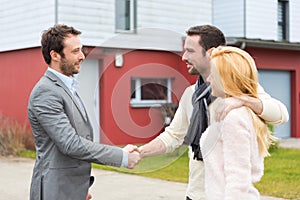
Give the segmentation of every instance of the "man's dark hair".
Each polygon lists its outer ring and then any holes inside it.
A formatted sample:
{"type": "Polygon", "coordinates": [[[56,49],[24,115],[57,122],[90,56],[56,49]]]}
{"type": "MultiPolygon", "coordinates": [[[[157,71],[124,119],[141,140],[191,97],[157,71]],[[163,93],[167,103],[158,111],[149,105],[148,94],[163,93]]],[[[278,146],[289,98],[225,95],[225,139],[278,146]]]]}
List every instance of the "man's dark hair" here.
{"type": "Polygon", "coordinates": [[[64,47],[64,45],[63,41],[67,36],[69,34],[75,35],[79,35],[82,33],[81,32],[72,27],[65,25],[61,24],[57,24],[52,27],[51,27],[47,30],[43,31],[41,42],[42,53],[45,61],[48,64],[50,64],[51,60],[50,52],[53,50],[58,53],[63,57],[64,57],[63,51],[64,47]]]}
{"type": "Polygon", "coordinates": [[[199,43],[205,51],[213,47],[217,47],[221,45],[226,45],[226,40],[224,35],[222,31],[216,27],[211,25],[202,25],[200,26],[196,26],[189,28],[186,32],[188,36],[197,35],[199,35],[200,36],[199,43]]]}

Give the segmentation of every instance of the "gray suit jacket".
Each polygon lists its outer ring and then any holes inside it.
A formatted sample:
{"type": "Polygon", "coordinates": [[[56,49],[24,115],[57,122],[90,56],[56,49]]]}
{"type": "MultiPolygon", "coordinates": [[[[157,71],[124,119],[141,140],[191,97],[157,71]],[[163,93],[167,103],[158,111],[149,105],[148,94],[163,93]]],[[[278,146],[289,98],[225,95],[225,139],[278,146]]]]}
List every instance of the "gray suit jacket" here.
{"type": "Polygon", "coordinates": [[[101,144],[92,142],[93,136],[92,128],[89,119],[82,114],[78,104],[72,94],[62,81],[50,71],[46,71],[45,75],[41,78],[32,91],[30,97],[28,107],[28,115],[34,136],[36,149],[36,160],[33,172],[30,193],[30,200],[84,200],[87,194],[89,186],[91,167],[91,162],[119,167],[121,165],[123,153],[121,148],[101,144]]]}

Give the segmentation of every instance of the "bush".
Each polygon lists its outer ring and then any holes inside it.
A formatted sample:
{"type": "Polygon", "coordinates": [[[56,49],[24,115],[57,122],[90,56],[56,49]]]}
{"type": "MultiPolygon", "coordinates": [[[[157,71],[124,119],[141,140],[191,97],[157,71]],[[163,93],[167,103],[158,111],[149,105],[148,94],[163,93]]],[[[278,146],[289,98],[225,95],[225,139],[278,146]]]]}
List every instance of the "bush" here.
{"type": "Polygon", "coordinates": [[[34,141],[32,133],[30,129],[25,123],[23,124],[19,123],[17,120],[11,119],[8,118],[1,115],[0,116],[0,155],[16,155],[18,151],[29,150],[33,150],[35,149],[34,145],[34,141]]]}

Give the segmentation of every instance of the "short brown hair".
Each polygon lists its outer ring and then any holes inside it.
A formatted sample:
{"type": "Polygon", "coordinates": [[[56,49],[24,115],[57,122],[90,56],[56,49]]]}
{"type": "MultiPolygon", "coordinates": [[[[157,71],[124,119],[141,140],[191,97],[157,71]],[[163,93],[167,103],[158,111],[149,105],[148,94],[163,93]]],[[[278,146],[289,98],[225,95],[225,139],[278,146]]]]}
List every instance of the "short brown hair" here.
{"type": "Polygon", "coordinates": [[[51,60],[50,52],[53,50],[58,53],[63,57],[64,57],[63,51],[64,47],[64,45],[63,41],[68,34],[76,35],[80,35],[82,33],[81,32],[72,27],[62,24],[55,24],[54,26],[49,28],[48,30],[44,30],[42,35],[41,42],[42,53],[45,61],[48,64],[50,64],[51,60]]]}
{"type": "Polygon", "coordinates": [[[223,46],[226,45],[226,40],[224,35],[222,31],[216,27],[211,25],[203,25],[199,26],[194,26],[188,29],[186,32],[188,36],[197,35],[201,36],[200,37],[199,43],[204,49],[206,51],[211,48],[213,47],[217,47],[221,45],[223,46]]]}

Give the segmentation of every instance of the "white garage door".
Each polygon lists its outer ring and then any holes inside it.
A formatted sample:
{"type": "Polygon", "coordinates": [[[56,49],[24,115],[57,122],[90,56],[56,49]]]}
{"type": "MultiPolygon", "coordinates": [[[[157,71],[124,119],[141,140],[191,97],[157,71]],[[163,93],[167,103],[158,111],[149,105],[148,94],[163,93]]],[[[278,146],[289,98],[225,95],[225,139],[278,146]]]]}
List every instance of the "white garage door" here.
{"type": "Polygon", "coordinates": [[[80,72],[76,78],[79,82],[79,87],[78,92],[83,101],[87,111],[94,130],[94,141],[96,142],[100,142],[99,139],[100,134],[99,125],[100,119],[99,115],[100,111],[99,105],[99,64],[98,59],[86,59],[81,65],[81,67],[80,72]]]}
{"type": "MultiPolygon", "coordinates": [[[[288,71],[265,70],[259,70],[259,81],[260,83],[268,94],[269,94],[273,97],[279,100],[284,104],[285,104],[287,108],[289,113],[290,113],[291,107],[291,101],[290,76],[290,72],[288,71]]],[[[280,138],[289,138],[291,134],[290,123],[290,121],[282,125],[276,126],[275,127],[275,136],[279,137],[280,138]]]]}

